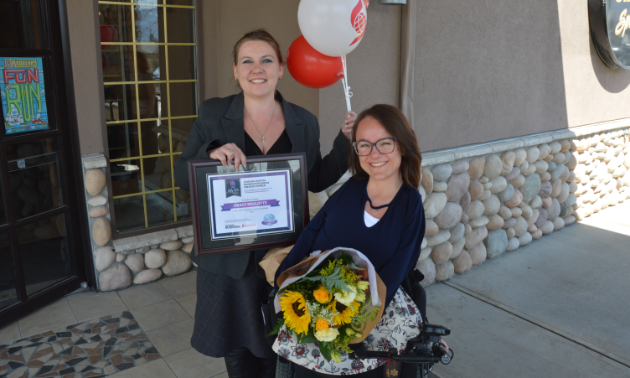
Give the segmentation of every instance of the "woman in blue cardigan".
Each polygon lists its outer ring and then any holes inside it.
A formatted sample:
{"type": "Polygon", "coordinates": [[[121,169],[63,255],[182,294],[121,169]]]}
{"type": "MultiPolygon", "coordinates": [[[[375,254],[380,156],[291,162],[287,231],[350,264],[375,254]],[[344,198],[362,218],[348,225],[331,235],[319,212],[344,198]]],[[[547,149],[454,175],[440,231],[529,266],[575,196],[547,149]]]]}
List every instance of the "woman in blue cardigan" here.
{"type": "MultiPolygon", "coordinates": [[[[414,268],[418,259],[425,230],[425,221],[421,195],[417,190],[420,179],[421,156],[415,134],[401,111],[391,105],[376,105],[358,114],[353,133],[353,150],[350,157],[350,167],[353,177],[334,193],[303,231],[294,247],[276,272],[276,279],[281,272],[298,263],[312,252],[328,250],[337,247],[353,248],[366,255],[387,287],[386,306],[391,304],[405,278],[414,268]]],[[[324,374],[312,372],[302,366],[297,366],[296,377],[327,376],[324,374]]],[[[383,376],[378,368],[357,376],[383,376]]]]}

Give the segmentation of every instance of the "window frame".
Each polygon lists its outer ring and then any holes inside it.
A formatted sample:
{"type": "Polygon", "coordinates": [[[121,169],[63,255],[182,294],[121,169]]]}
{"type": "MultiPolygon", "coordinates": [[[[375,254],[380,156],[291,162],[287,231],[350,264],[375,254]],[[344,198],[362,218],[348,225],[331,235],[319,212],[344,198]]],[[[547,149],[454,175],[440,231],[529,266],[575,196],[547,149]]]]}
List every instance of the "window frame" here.
{"type": "MultiPolygon", "coordinates": [[[[126,6],[152,6],[167,9],[171,8],[190,9],[194,11],[194,22],[192,35],[195,41],[191,43],[168,43],[167,11],[163,12],[165,41],[153,43],[145,42],[104,42],[103,45],[133,45],[133,54],[137,57],[137,45],[154,45],[166,47],[166,75],[170,75],[168,65],[168,46],[189,46],[193,48],[195,60],[195,79],[189,80],[169,80],[169,78],[149,81],[153,83],[161,83],[166,86],[168,95],[168,102],[166,106],[170,107],[170,83],[191,83],[195,84],[194,103],[196,115],[173,117],[169,108],[168,117],[140,118],[139,101],[136,101],[136,119],[108,123],[104,112],[102,119],[102,125],[104,149],[104,155],[108,162],[106,169],[106,184],[112,230],[112,241],[149,233],[183,227],[192,225],[192,218],[182,221],[177,221],[176,210],[173,222],[152,226],[148,226],[147,203],[147,195],[155,193],[171,191],[174,204],[176,200],[176,191],[181,189],[174,183],[174,162],[172,157],[182,154],[175,151],[172,134],[172,120],[183,119],[190,119],[194,121],[198,116],[198,107],[201,90],[200,83],[200,39],[199,25],[200,17],[200,2],[195,0],[193,5],[176,5],[168,4],[168,0],[156,0],[155,4],[150,4],[148,0],[144,1],[140,0],[98,0],[95,7],[96,17],[98,21],[98,5],[103,4],[126,6]],[[115,159],[115,161],[130,160],[140,160],[140,175],[141,185],[140,192],[114,198],[109,149],[109,141],[107,135],[107,126],[127,123],[139,126],[144,122],[153,122],[158,120],[168,122],[169,136],[169,154],[159,154],[160,157],[171,156],[171,178],[174,186],[168,189],[146,191],[142,159],[148,159],[142,153],[142,146],[138,147],[140,156],[127,158],[115,159]],[[117,231],[114,199],[142,195],[145,220],[145,227],[126,231],[117,231]]],[[[98,70],[99,74],[98,80],[102,106],[105,102],[104,90],[107,86],[122,85],[136,85],[136,100],[138,95],[138,83],[142,84],[144,80],[136,80],[124,82],[105,82],[102,68],[99,64],[98,70]]],[[[135,15],[132,11],[132,31],[135,39],[135,15]]],[[[134,74],[137,79],[137,59],[134,59],[134,74]]],[[[141,146],[142,143],[142,132],[140,129],[138,138],[141,146]]],[[[97,47],[99,52],[101,43],[97,39],[97,47]]],[[[151,157],[155,155],[146,155],[151,157]]]]}

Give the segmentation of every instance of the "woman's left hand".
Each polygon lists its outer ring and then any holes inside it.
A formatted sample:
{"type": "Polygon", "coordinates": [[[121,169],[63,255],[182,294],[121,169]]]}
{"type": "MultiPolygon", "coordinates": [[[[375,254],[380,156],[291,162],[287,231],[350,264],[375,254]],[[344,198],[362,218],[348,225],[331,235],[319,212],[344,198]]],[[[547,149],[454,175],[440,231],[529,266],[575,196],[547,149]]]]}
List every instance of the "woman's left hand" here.
{"type": "Polygon", "coordinates": [[[346,138],[350,139],[357,115],[354,111],[349,111],[351,112],[346,113],[346,118],[341,128],[342,131],[346,138]]]}

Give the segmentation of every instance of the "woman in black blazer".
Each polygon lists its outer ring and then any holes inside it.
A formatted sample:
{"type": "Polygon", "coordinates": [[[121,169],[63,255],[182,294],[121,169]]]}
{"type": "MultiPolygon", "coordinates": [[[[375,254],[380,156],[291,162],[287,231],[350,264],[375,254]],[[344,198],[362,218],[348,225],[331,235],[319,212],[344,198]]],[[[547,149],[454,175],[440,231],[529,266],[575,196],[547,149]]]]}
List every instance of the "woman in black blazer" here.
{"type": "MultiPolygon", "coordinates": [[[[184,150],[175,164],[175,181],[180,188],[189,190],[187,160],[209,158],[220,160],[223,165],[245,165],[247,156],[278,153],[305,152],[308,172],[308,189],[313,192],[320,192],[336,182],[348,170],[349,139],[357,114],[348,113],[330,153],[322,158],[320,151],[318,120],[312,113],[285,100],[275,88],[284,73],[284,64],[278,43],[265,30],[256,30],[244,35],[234,46],[234,76],[242,90],[240,94],[222,98],[214,98],[204,101],[199,108],[199,116],[194,123],[184,150]]],[[[257,262],[261,260],[267,250],[259,250],[209,256],[192,256],[198,266],[197,279],[197,299],[194,331],[191,342],[193,347],[202,354],[214,357],[224,357],[229,377],[274,377],[276,356],[265,339],[264,328],[259,304],[268,294],[268,283],[257,272],[257,262]]]]}

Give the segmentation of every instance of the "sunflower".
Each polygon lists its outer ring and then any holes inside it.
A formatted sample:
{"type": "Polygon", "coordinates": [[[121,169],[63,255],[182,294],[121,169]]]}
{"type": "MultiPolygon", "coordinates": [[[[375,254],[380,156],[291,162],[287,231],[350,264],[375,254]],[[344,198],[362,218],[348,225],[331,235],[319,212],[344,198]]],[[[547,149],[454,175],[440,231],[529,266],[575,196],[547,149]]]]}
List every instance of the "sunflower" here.
{"type": "MultiPolygon", "coordinates": [[[[333,317],[333,323],[338,326],[351,323],[352,317],[356,314],[360,306],[360,303],[354,300],[350,305],[346,307],[333,317]]],[[[336,309],[338,305],[336,300],[327,308],[332,309],[336,309]]],[[[341,303],[338,304],[341,305],[341,303]]]]}
{"type": "Polygon", "coordinates": [[[309,316],[305,298],[301,293],[292,291],[286,291],[280,300],[281,309],[284,314],[284,321],[288,328],[293,329],[298,334],[302,333],[307,334],[309,325],[311,321],[311,317],[309,316]]]}

